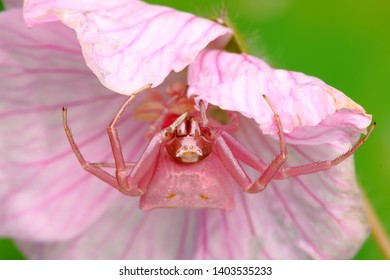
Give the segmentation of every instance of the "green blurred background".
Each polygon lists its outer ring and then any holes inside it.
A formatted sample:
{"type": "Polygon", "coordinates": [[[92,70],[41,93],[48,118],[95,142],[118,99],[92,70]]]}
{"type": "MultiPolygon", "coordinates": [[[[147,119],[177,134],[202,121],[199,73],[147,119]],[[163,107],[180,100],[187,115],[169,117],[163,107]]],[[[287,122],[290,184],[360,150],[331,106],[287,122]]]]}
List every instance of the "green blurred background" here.
{"type": "MultiPolygon", "coordinates": [[[[162,1],[151,0],[152,3],[170,6],[202,16],[217,17],[222,8],[226,8],[229,16],[247,41],[250,52],[267,60],[273,67],[297,71],[318,77],[334,87],[342,91],[364,107],[373,117],[378,125],[368,142],[355,154],[357,174],[363,188],[385,227],[386,231],[390,233],[390,146],[389,142],[390,136],[390,70],[390,0],[355,1],[349,0],[244,0],[184,1],[180,0],[162,1]]],[[[373,240],[370,236],[355,259],[384,259],[373,240]]],[[[0,239],[0,259],[18,259],[23,258],[10,240],[0,239]]]]}

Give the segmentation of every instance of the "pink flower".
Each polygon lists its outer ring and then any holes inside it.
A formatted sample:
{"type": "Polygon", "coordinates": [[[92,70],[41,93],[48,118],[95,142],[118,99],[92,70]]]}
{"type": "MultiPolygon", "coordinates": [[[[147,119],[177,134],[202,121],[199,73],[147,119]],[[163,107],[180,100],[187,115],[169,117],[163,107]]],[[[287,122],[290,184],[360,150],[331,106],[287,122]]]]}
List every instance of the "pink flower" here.
{"type": "MultiPolygon", "coordinates": [[[[233,185],[235,206],[232,211],[181,208],[171,209],[156,209],[145,212],[139,209],[139,198],[126,196],[82,170],[64,134],[61,117],[61,106],[69,109],[68,120],[77,143],[85,158],[92,162],[114,162],[105,129],[123,102],[137,89],[151,82],[157,89],[139,96],[132,115],[123,119],[119,128],[126,161],[137,162],[148,142],[145,137],[157,110],[177,110],[166,104],[167,93],[175,92],[176,82],[188,84],[188,97],[181,97],[180,109],[192,102],[190,95],[209,104],[209,111],[215,110],[227,116],[236,116],[239,129],[231,135],[267,164],[279,153],[279,141],[273,113],[262,95],[267,96],[280,116],[289,156],[286,167],[333,159],[346,152],[366,130],[372,119],[365,110],[342,93],[316,78],[299,73],[273,69],[260,59],[244,54],[234,54],[221,50],[230,38],[231,30],[213,22],[165,7],[145,4],[138,1],[119,0],[25,1],[25,20],[30,25],[41,23],[28,30],[22,21],[20,8],[0,13],[1,112],[1,137],[0,235],[13,238],[27,257],[41,259],[250,259],[352,258],[367,236],[368,227],[355,177],[352,156],[330,170],[279,180],[272,180],[264,191],[256,194],[244,193],[231,177],[225,179],[233,185]],[[237,113],[225,113],[217,108],[237,113]],[[145,104],[152,111],[145,112],[145,104]]],[[[244,166],[250,177],[255,179],[261,174],[252,168],[244,166]]]]}

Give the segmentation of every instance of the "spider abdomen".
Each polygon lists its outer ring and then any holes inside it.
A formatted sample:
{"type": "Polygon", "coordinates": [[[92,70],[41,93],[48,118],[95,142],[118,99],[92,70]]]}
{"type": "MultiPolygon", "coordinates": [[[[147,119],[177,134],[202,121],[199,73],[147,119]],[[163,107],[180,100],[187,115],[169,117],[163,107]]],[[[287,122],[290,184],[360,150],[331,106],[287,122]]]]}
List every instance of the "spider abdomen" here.
{"type": "Polygon", "coordinates": [[[231,210],[234,208],[233,189],[235,183],[233,179],[223,166],[217,154],[211,150],[209,156],[200,161],[190,164],[183,163],[176,161],[169,156],[165,149],[161,149],[159,159],[155,168],[154,174],[147,186],[145,194],[141,196],[140,205],[141,210],[148,210],[156,208],[172,208],[176,207],[195,208],[210,208],[226,210],[231,210]]]}

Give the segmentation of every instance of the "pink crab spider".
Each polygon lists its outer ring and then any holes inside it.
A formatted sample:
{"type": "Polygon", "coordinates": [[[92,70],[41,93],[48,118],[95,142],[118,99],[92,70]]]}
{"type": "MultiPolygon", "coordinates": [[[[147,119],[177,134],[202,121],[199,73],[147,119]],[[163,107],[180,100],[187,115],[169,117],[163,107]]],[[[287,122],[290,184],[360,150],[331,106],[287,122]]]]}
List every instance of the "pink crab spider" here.
{"type": "Polygon", "coordinates": [[[273,179],[284,179],[295,176],[326,170],[338,164],[353,154],[367,139],[375,127],[375,122],[370,126],[366,135],[361,138],[350,150],[334,159],[297,166],[289,167],[282,167],[288,158],[286,144],[280,119],[278,114],[269,99],[263,94],[265,100],[272,111],[278,134],[280,151],[271,163],[267,164],[245,148],[222,128],[213,127],[209,125],[204,104],[200,101],[200,121],[186,112],[181,115],[170,125],[154,135],[137,163],[125,163],[117,130],[117,126],[123,114],[138,94],[147,89],[151,88],[151,84],[147,84],[132,94],[119,110],[107,128],[115,163],[90,163],[85,160],[74,140],[67,122],[67,109],[63,107],[63,125],[71,147],[82,167],[90,173],[126,195],[133,196],[140,196],[140,209],[145,210],[166,207],[212,208],[226,210],[232,210],[234,206],[232,177],[244,192],[257,193],[264,190],[268,183],[273,179]],[[257,170],[262,174],[253,182],[241,166],[240,161],[257,170]],[[115,167],[116,171],[114,176],[105,171],[101,167],[115,167]]]}

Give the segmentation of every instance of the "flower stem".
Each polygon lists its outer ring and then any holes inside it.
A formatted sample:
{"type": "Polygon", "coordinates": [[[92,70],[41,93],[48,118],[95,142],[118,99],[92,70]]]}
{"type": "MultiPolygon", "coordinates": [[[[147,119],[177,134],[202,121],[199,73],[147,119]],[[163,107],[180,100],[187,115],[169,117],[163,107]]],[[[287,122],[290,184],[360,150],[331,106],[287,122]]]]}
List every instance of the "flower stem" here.
{"type": "Polygon", "coordinates": [[[383,255],[385,259],[389,260],[390,258],[390,242],[385,229],[381,222],[372,205],[366,195],[363,192],[363,196],[364,204],[370,225],[372,231],[372,235],[375,241],[383,255]]]}
{"type": "Polygon", "coordinates": [[[227,9],[223,9],[219,18],[216,19],[217,22],[229,28],[233,31],[233,36],[232,38],[226,47],[226,51],[227,50],[231,52],[240,53],[245,52],[243,53],[248,53],[248,47],[245,41],[233,22],[229,17],[227,13],[227,9]]]}

